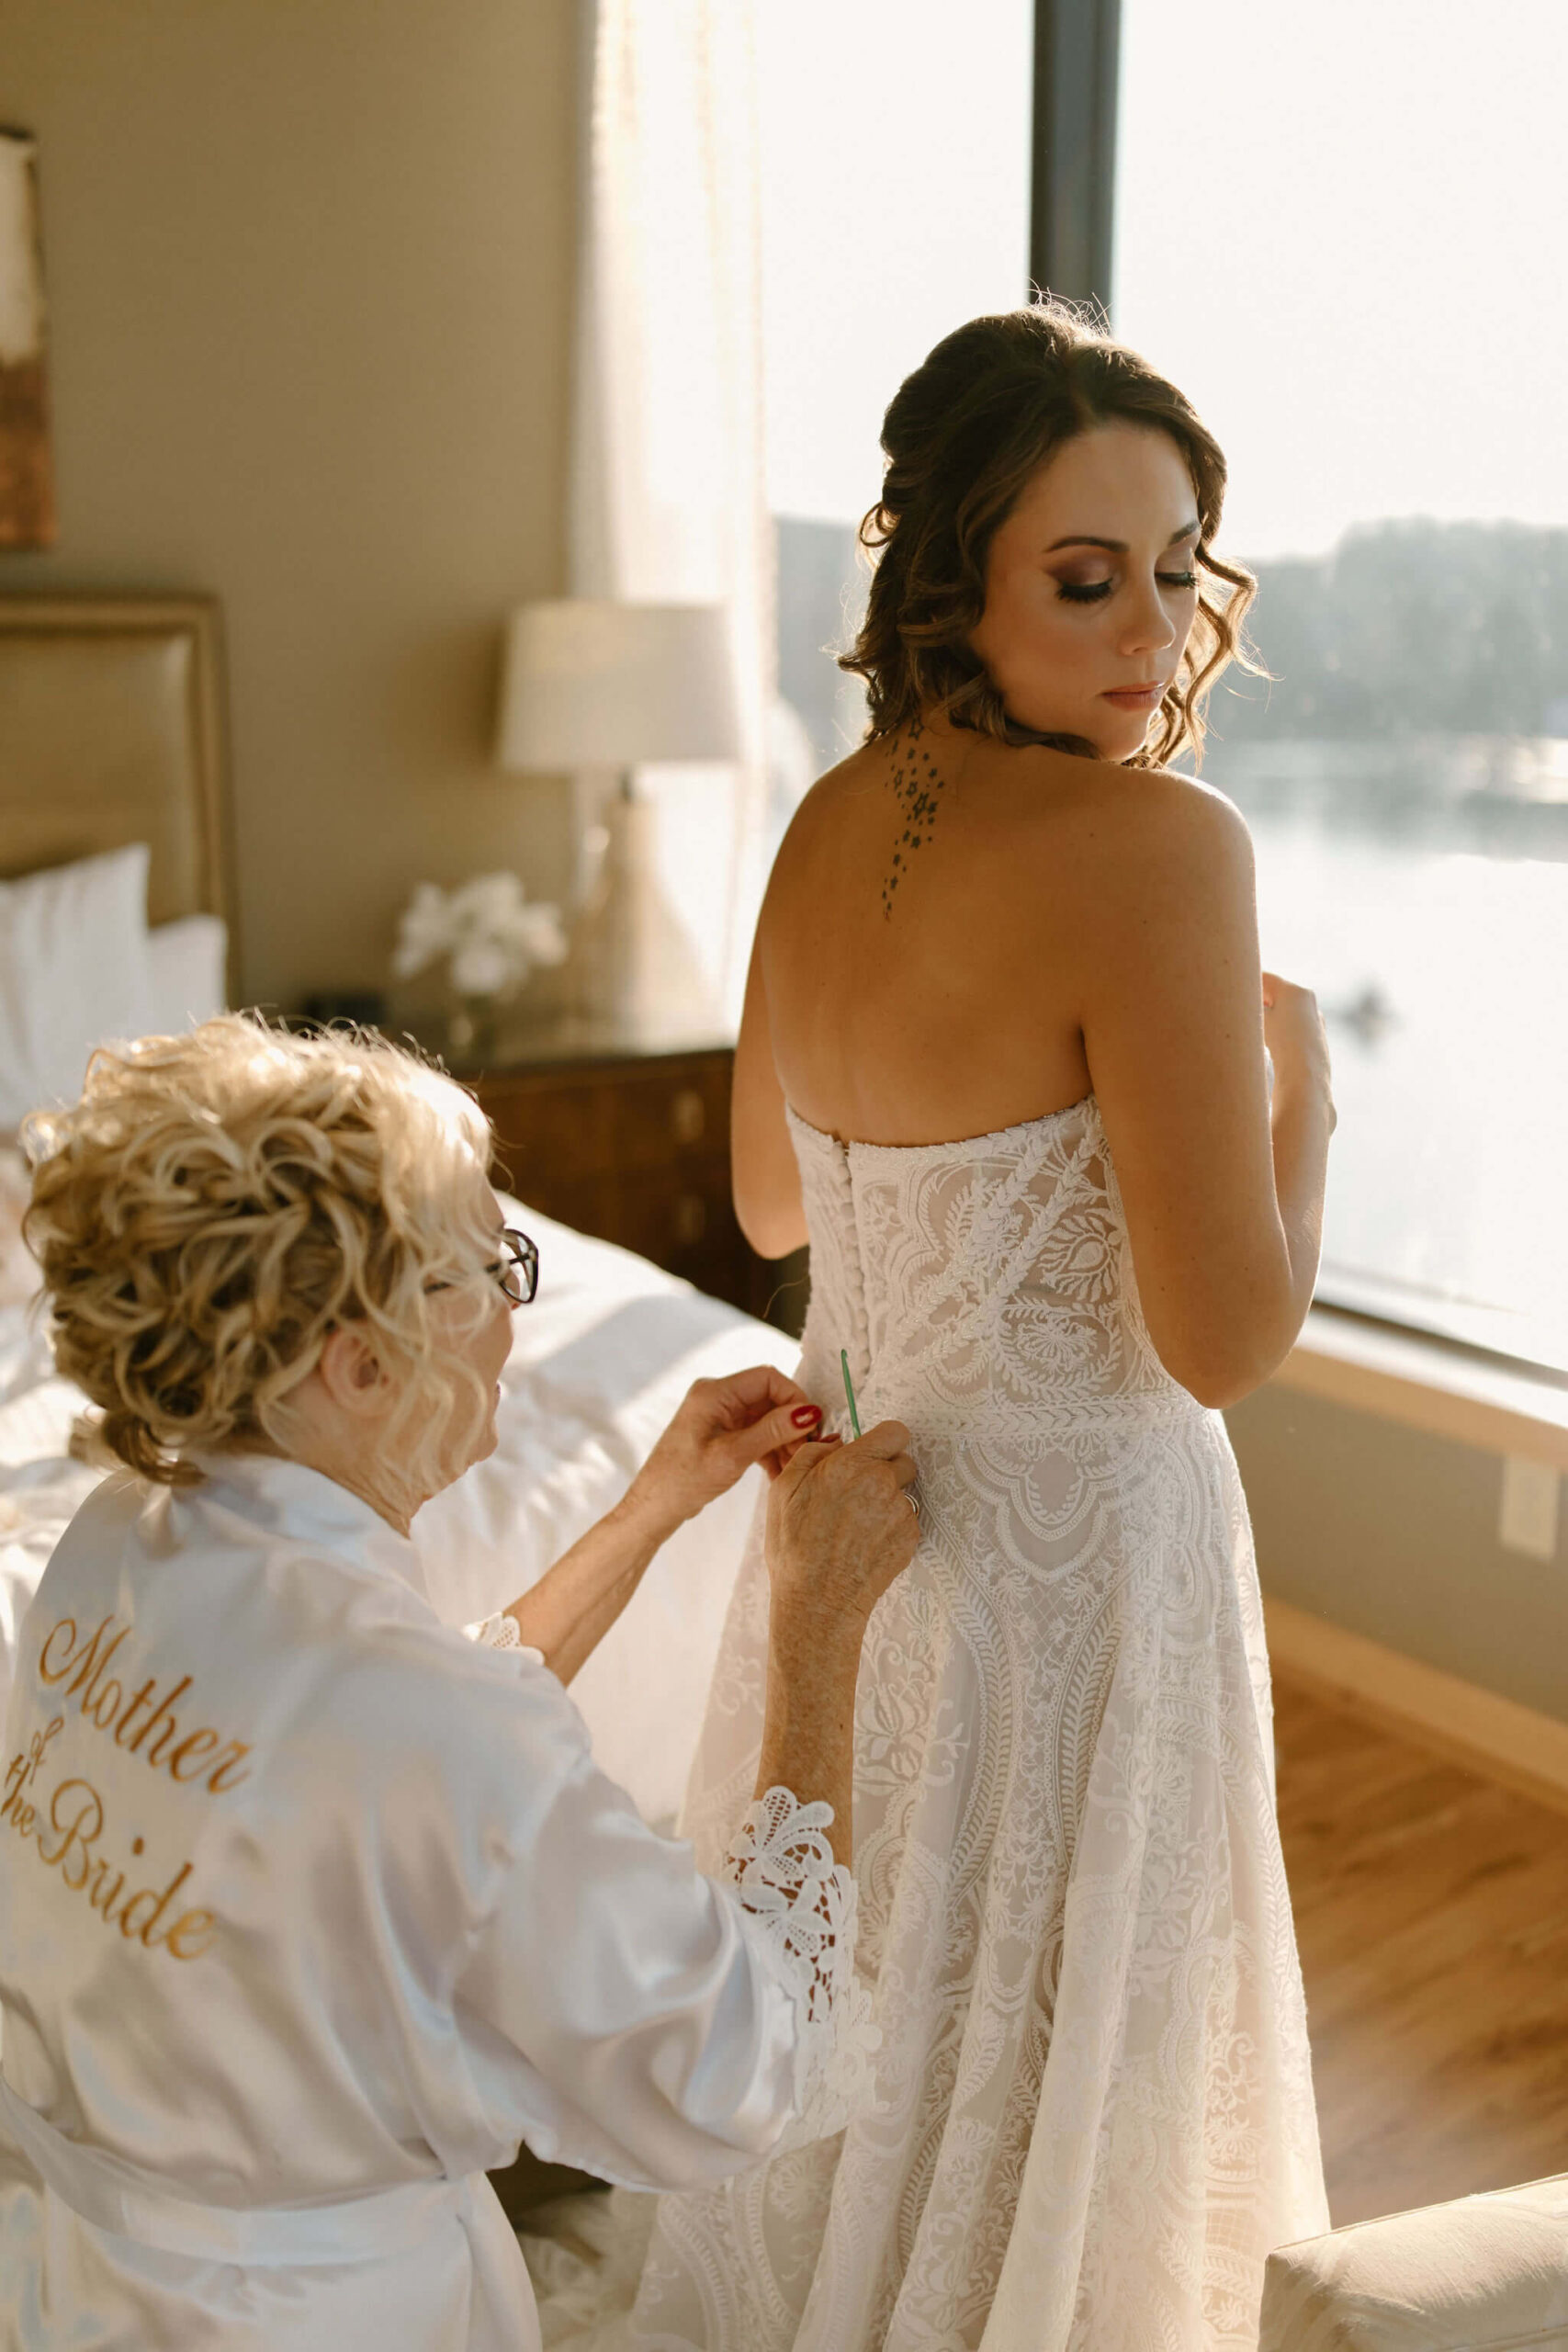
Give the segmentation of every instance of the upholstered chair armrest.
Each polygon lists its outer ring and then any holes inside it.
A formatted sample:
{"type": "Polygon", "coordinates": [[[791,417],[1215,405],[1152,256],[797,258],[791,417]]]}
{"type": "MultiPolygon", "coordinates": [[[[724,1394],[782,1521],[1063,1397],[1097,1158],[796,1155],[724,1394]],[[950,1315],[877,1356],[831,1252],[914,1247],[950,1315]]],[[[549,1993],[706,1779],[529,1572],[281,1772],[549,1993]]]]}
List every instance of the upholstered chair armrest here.
{"type": "Polygon", "coordinates": [[[1276,2251],[1266,2267],[1259,2352],[1525,2352],[1568,2345],[1568,2174],[1545,2180],[1363,2222],[1276,2251]]]}

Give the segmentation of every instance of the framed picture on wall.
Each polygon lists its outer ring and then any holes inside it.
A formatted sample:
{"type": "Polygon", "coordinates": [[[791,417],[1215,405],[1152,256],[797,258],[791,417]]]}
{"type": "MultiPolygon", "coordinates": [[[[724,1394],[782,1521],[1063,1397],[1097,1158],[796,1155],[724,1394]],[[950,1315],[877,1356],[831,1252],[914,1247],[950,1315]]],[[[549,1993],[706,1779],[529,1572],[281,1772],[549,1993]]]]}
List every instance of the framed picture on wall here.
{"type": "Polygon", "coordinates": [[[25,132],[0,128],[0,548],[39,548],[53,544],[56,529],[47,389],[45,311],[37,181],[36,141],[25,132]]]}

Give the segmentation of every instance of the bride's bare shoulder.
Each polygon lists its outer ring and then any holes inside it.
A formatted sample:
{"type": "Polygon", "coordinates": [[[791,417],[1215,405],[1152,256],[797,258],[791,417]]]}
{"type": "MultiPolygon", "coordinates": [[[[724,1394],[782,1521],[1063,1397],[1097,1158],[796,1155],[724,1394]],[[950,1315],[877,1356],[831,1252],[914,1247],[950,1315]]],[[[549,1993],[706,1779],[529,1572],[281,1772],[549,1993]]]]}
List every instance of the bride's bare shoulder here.
{"type": "Polygon", "coordinates": [[[1086,760],[1077,763],[1082,771],[1068,799],[1067,825],[1083,856],[1125,876],[1128,884],[1193,864],[1228,874],[1252,871],[1252,842],[1242,813],[1222,791],[1189,775],[1167,769],[1137,769],[1086,760]]]}
{"type": "Polygon", "coordinates": [[[860,833],[878,840],[888,820],[886,796],[888,757],[886,745],[876,741],[858,747],[813,783],[793,812],[776,854],[773,872],[775,881],[808,869],[818,855],[841,856],[848,840],[860,833]]]}
{"type": "Polygon", "coordinates": [[[1072,886],[1086,949],[1106,971],[1140,969],[1145,954],[1186,953],[1185,942],[1241,941],[1256,925],[1252,842],[1242,814],[1224,793],[1194,777],[1173,771],[1111,769],[1097,811],[1086,814],[1077,831],[1072,886]]]}
{"type": "Polygon", "coordinates": [[[1074,799],[1077,807],[1091,813],[1101,808],[1108,817],[1131,827],[1216,836],[1247,837],[1245,822],[1235,804],[1224,793],[1198,777],[1173,769],[1141,768],[1083,759],[1073,763],[1081,776],[1074,799]]]}
{"type": "Polygon", "coordinates": [[[815,825],[842,813],[849,807],[870,800],[880,801],[888,786],[892,771],[897,767],[896,750],[886,739],[872,739],[854,748],[815,781],[797,807],[789,831],[812,830],[815,825]]]}
{"type": "Polygon", "coordinates": [[[1176,770],[1130,768],[1040,746],[1013,747],[971,734],[932,729],[919,747],[917,767],[901,759],[898,739],[874,740],[859,747],[813,784],[792,819],[777,855],[768,895],[771,922],[784,909],[819,920],[842,893],[852,902],[872,868],[879,884],[892,846],[902,844],[906,883],[931,912],[950,884],[962,904],[971,904],[974,876],[982,875],[1001,922],[1013,900],[1028,927],[1036,925],[1040,905],[1064,891],[1126,917],[1175,881],[1209,900],[1200,878],[1207,875],[1227,893],[1240,876],[1250,888],[1251,843],[1239,810],[1221,791],[1176,770]]]}

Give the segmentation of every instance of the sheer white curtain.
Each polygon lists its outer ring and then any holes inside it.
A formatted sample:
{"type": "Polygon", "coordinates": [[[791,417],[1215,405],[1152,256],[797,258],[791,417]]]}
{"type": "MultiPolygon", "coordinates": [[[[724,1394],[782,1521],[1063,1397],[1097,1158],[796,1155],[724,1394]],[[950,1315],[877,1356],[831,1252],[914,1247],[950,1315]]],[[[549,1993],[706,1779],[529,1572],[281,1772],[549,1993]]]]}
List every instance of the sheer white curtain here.
{"type": "Polygon", "coordinates": [[[721,1004],[737,1012],[761,876],[766,720],[773,691],[773,539],[766,502],[761,395],[758,119],[753,0],[586,0],[584,220],[573,423],[570,570],[573,594],[658,602],[723,602],[729,609],[747,757],[735,768],[654,769],[660,876],[721,1004]]]}

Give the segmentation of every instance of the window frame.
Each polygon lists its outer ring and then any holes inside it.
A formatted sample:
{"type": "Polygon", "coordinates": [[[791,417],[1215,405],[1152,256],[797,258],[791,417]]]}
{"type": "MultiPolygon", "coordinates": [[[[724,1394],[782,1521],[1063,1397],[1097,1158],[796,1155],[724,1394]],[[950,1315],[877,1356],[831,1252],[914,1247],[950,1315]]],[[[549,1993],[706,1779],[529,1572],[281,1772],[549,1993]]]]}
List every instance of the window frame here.
{"type": "Polygon", "coordinates": [[[1029,266],[1033,287],[1072,300],[1095,303],[1110,318],[1120,58],[1121,0],[1034,0],[1029,266]]]}

